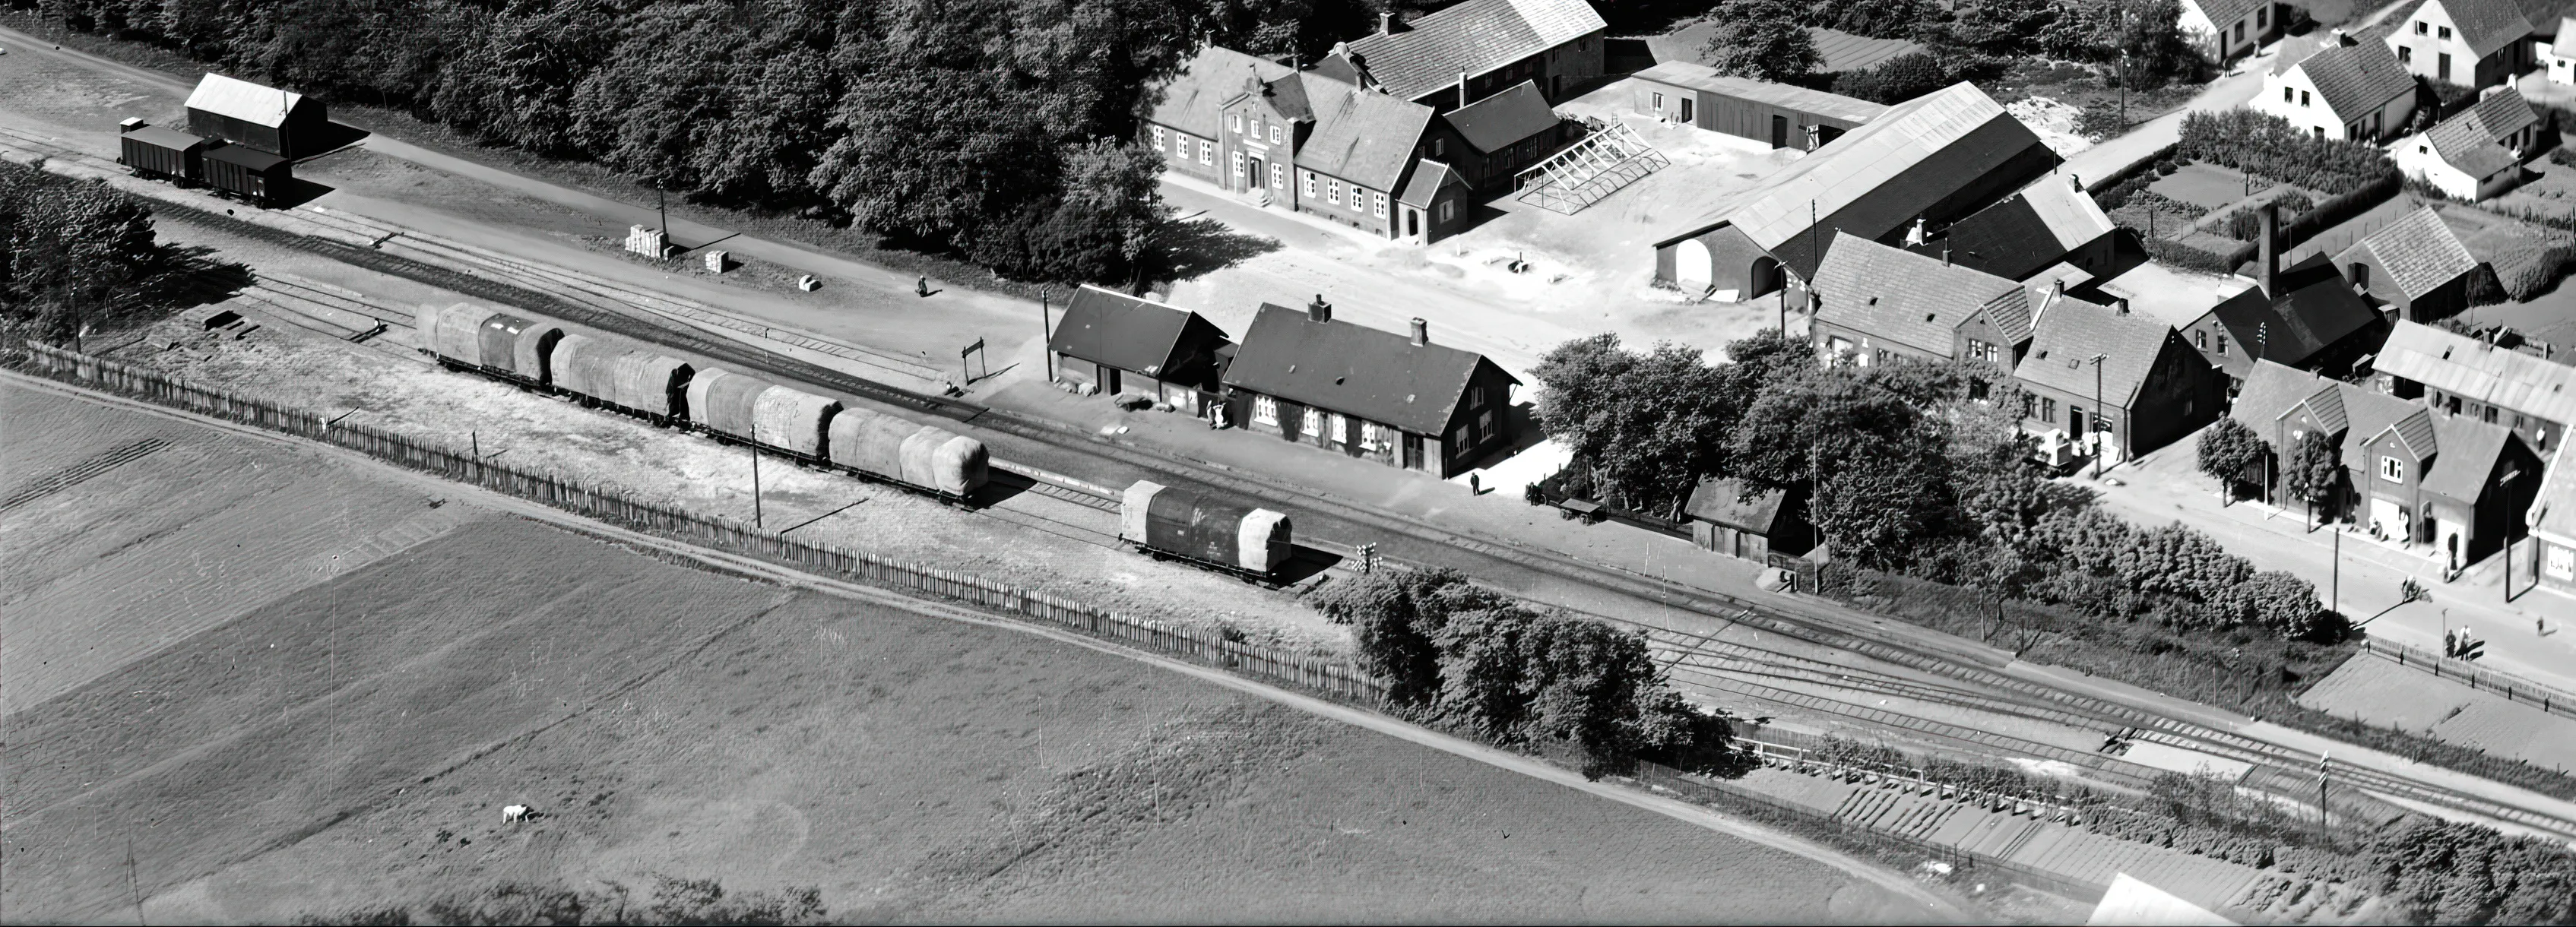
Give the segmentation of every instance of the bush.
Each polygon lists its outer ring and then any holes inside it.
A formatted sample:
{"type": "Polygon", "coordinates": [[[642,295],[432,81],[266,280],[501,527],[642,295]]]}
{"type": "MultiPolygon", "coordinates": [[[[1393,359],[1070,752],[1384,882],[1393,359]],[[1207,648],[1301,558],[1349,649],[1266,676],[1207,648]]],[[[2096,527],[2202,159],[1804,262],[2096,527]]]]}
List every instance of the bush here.
{"type": "Polygon", "coordinates": [[[2077,132],[2087,138],[2102,139],[2121,134],[2128,128],[2123,122],[2120,110],[2116,103],[2098,100],[2084,106],[2077,122],[2077,132]]]}
{"type": "MultiPolygon", "coordinates": [[[[2238,241],[2259,242],[2261,225],[2259,204],[2241,208],[2226,216],[2224,234],[2238,241]]],[[[2272,203],[2276,211],[2276,228],[2285,229],[2295,226],[2299,218],[2315,205],[2302,191],[2290,190],[2272,199],[2272,203]]]]}
{"type": "Polygon", "coordinates": [[[2231,166],[2259,176],[2305,188],[2338,194],[2356,191],[2375,181],[2398,175],[2393,163],[2375,146],[2357,141],[2320,139],[2295,127],[2285,119],[2242,107],[2222,112],[2191,112],[2184,117],[2178,151],[2184,158],[2231,166]]]}
{"type": "Polygon", "coordinates": [[[2146,249],[2151,257],[2168,264],[2204,273],[2224,275],[2231,274],[2255,254],[2255,246],[2250,242],[2225,254],[2215,253],[2184,242],[2154,236],[2141,236],[2146,249]]]}
{"type": "Polygon", "coordinates": [[[1949,85],[1953,78],[1932,55],[1920,51],[1895,57],[1863,71],[1843,75],[1835,80],[1834,91],[1840,94],[1874,102],[1893,105],[1931,93],[1949,85]]]}
{"type": "Polygon", "coordinates": [[[595,924],[661,925],[710,924],[753,925],[798,925],[827,923],[827,913],[818,890],[810,887],[729,893],[715,880],[681,880],[659,875],[651,896],[639,899],[622,883],[609,882],[604,889],[575,890],[561,886],[506,882],[475,891],[453,893],[433,899],[414,910],[400,905],[295,917],[298,925],[407,925],[411,924],[566,925],[595,924]]]}
{"type": "Polygon", "coordinates": [[[2576,166],[2576,152],[2562,145],[2551,150],[2548,157],[2552,163],[2562,166],[2576,166]]]}
{"type": "Polygon", "coordinates": [[[2178,171],[2180,165],[2168,158],[2160,158],[2154,162],[2154,172],[2160,176],[2168,176],[2178,171]]]}

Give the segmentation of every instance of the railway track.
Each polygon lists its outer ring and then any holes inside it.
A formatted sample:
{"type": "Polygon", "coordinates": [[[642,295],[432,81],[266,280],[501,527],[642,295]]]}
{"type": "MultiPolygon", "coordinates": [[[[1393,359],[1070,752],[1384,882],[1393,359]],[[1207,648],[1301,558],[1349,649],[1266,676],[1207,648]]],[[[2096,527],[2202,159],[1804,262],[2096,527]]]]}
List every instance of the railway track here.
{"type": "MultiPolygon", "coordinates": [[[[2313,767],[2318,757],[2135,705],[2072,692],[1995,672],[2003,663],[1990,650],[1917,632],[1872,628],[1867,621],[1820,604],[1788,599],[1755,601],[1507,540],[1458,531],[1405,514],[1376,510],[1218,464],[1111,441],[1069,427],[950,397],[923,395],[690,327],[666,314],[638,318],[639,308],[602,295],[578,296],[500,270],[462,270],[431,254],[405,255],[381,247],[399,236],[378,237],[375,248],[291,232],[187,206],[165,203],[161,215],[304,251],[638,340],[684,350],[773,376],[816,385],[913,413],[939,416],[1096,461],[1147,472],[1168,485],[1258,500],[1308,524],[1334,524],[1346,533],[1400,537],[1420,558],[1488,577],[1531,571],[1635,600],[1752,626],[1804,642],[1967,683],[1972,698],[2008,700],[2026,708],[2042,708],[2089,727],[2115,726],[2142,739],[2180,744],[2275,766],[2313,767]]],[[[2369,769],[2337,765],[2339,779],[2576,838],[2576,822],[2369,769]]],[[[1622,618],[1612,621],[1674,634],[1690,633],[1622,618]]],[[[1855,689],[1884,683],[1854,680],[1855,689]]]]}

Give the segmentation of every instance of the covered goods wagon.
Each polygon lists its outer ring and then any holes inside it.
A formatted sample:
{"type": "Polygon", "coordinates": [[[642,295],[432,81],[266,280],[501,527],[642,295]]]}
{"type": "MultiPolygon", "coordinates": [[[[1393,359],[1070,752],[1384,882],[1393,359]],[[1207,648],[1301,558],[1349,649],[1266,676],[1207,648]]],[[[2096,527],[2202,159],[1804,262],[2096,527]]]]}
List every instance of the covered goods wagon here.
{"type": "Polygon", "coordinates": [[[983,486],[989,479],[989,455],[983,442],[932,426],[922,425],[869,409],[845,408],[833,419],[829,429],[830,458],[835,465],[864,475],[930,490],[962,500],[983,486]]]}
{"type": "Polygon", "coordinates": [[[1120,538],[1151,554],[1178,557],[1264,578],[1270,578],[1293,552],[1291,526],[1286,516],[1274,511],[1212,501],[1148,481],[1138,481],[1124,492],[1120,509],[1120,538]]]}
{"type": "Polygon", "coordinates": [[[639,350],[621,355],[616,361],[614,372],[614,402],[618,405],[666,423],[688,417],[687,389],[693,377],[693,365],[678,359],[639,350]]]}
{"type": "Polygon", "coordinates": [[[585,404],[595,401],[614,401],[602,383],[613,383],[613,377],[606,368],[619,352],[618,348],[594,336],[581,333],[569,333],[559,340],[551,353],[553,374],[552,385],[565,392],[586,400],[585,404]]]}
{"type": "Polygon", "coordinates": [[[694,378],[688,388],[687,400],[693,421],[715,433],[751,440],[756,427],[756,406],[759,395],[772,385],[760,379],[719,369],[705,371],[694,378]]]}
{"type": "Polygon", "coordinates": [[[756,396],[754,411],[758,429],[754,436],[755,442],[819,462],[824,461],[828,452],[829,426],[831,419],[843,409],[839,401],[785,386],[773,385],[756,396]]]}
{"type": "Polygon", "coordinates": [[[144,124],[122,134],[120,138],[120,162],[139,176],[167,179],[185,184],[203,177],[202,157],[209,144],[207,140],[188,133],[144,124]]]}
{"type": "Polygon", "coordinates": [[[417,316],[423,348],[453,366],[484,366],[479,333],[484,322],[495,314],[494,310],[467,303],[459,303],[443,308],[424,306],[417,316]]]}
{"type": "Polygon", "coordinates": [[[292,179],[291,162],[279,156],[240,145],[226,145],[206,151],[202,159],[204,182],[220,194],[264,207],[273,205],[286,194],[288,184],[292,179]]]}

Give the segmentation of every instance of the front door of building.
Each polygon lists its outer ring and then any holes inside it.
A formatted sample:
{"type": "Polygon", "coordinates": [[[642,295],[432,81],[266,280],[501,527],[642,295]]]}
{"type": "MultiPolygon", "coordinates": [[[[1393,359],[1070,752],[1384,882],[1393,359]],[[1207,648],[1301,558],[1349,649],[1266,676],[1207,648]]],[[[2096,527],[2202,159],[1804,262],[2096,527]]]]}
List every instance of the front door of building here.
{"type": "Polygon", "coordinates": [[[1771,147],[1775,149],[1787,147],[1789,123],[1786,117],[1782,115],[1772,115],[1771,120],[1771,147]]]}
{"type": "Polygon", "coordinates": [[[1422,436],[1408,433],[1402,437],[1402,465],[1405,469],[1416,470],[1424,470],[1424,446],[1422,436]]]}
{"type": "Polygon", "coordinates": [[[1247,159],[1247,170],[1246,181],[1248,190],[1254,192],[1260,192],[1266,185],[1263,159],[1256,157],[1252,157],[1247,159]]]}
{"type": "Polygon", "coordinates": [[[1097,369],[1097,380],[1101,394],[1114,396],[1121,391],[1121,370],[1104,364],[1098,364],[1097,369]]]}
{"type": "Polygon", "coordinates": [[[2407,539],[2407,522],[2404,507],[2395,501],[2375,497],[2370,500],[2368,528],[2374,536],[2393,539],[2407,539]]]}
{"type": "Polygon", "coordinates": [[[1679,100],[1679,106],[1678,113],[1680,121],[1685,124],[1695,125],[1694,98],[1686,96],[1679,100]]]}
{"type": "Polygon", "coordinates": [[[1405,226],[1405,234],[1419,241],[1421,234],[1421,214],[1419,210],[1408,208],[1404,210],[1405,226]]]}

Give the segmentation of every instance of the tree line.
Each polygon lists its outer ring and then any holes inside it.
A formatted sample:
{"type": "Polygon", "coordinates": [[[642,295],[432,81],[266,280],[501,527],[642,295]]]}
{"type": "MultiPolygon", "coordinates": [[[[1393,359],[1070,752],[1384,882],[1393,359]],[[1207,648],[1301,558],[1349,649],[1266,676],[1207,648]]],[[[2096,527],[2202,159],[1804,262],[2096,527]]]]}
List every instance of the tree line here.
{"type": "Polygon", "coordinates": [[[173,250],[156,243],[152,215],[144,205],[99,183],[60,178],[30,166],[0,160],[0,310],[0,329],[11,345],[24,336],[51,342],[69,342],[86,325],[102,326],[120,321],[161,297],[184,262],[173,250]]]}
{"type": "Polygon", "coordinates": [[[2042,59],[2098,66],[2107,87],[2125,79],[2131,88],[2154,89],[2176,81],[2198,79],[2209,67],[2179,31],[2179,0],[1971,0],[1947,6],[1932,0],[1720,0],[1709,17],[1717,24],[1702,56],[1723,73],[1779,82],[1821,85],[1837,93],[1892,105],[1964,80],[1981,82],[2001,75],[2017,60],[2042,59]],[[1828,76],[1814,73],[1821,61],[1806,27],[1824,27],[1874,38],[1912,40],[1926,50],[1899,56],[1863,71],[1828,76]],[[2125,76],[2117,66],[2127,52],[2125,76]]]}
{"type": "Polygon", "coordinates": [[[1310,61],[1336,42],[1375,26],[1374,12],[1358,0],[737,0],[277,0],[40,0],[40,11],[72,28],[163,45],[220,69],[342,102],[387,107],[446,125],[466,138],[558,158],[588,160],[694,200],[856,224],[902,246],[952,252],[1020,279],[1109,281],[1129,277],[1162,215],[1155,182],[1160,156],[1134,142],[1155,88],[1209,40],[1253,54],[1298,54],[1310,61]]]}
{"type": "Polygon", "coordinates": [[[2182,634],[2253,628],[2290,640],[2333,640],[2342,637],[2340,619],[2320,609],[2312,584],[2284,571],[2259,571],[2199,531],[2177,524],[2143,530],[2095,507],[2090,492],[2053,483],[2032,465],[2033,445],[2018,427],[2022,392],[1991,365],[1969,362],[1901,362],[1866,367],[1817,363],[1808,344],[1768,331],[1727,345],[1731,363],[1710,365],[1696,349],[1666,343],[1642,352],[1626,349],[1613,334],[1570,341],[1550,351],[1534,370],[1539,424],[1572,454],[1568,481],[1611,505],[1680,520],[1682,506],[1702,478],[1733,478],[1749,492],[1806,492],[1807,516],[1824,538],[1834,563],[1964,585],[2002,596],[2061,605],[2102,618],[2155,621],[2182,634]]]}

